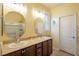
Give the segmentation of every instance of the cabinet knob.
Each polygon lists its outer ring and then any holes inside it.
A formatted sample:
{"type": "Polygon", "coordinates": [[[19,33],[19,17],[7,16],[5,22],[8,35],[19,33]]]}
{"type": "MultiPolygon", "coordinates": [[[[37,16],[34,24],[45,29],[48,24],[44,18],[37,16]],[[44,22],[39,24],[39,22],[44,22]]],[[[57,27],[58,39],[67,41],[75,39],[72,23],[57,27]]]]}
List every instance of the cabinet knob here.
{"type": "Polygon", "coordinates": [[[26,50],[22,50],[22,53],[26,52],[24,51],[26,50]]]}
{"type": "Polygon", "coordinates": [[[40,48],[39,50],[38,48],[38,52],[41,52],[40,48]]]}

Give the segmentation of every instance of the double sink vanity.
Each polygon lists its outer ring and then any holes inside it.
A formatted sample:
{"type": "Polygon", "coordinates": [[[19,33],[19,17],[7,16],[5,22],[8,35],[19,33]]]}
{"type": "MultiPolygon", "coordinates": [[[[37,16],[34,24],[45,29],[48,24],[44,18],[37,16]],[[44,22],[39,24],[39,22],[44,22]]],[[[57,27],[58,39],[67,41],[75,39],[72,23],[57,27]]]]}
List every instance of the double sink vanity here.
{"type": "MultiPolygon", "coordinates": [[[[2,48],[1,53],[1,55],[6,56],[47,56],[51,55],[52,51],[52,39],[49,35],[51,34],[45,34],[48,33],[50,32],[50,27],[49,29],[45,29],[45,23],[44,19],[40,18],[41,17],[36,17],[34,21],[33,19],[33,25],[34,25],[33,28],[32,27],[31,29],[32,25],[32,24],[30,24],[30,21],[28,24],[28,18],[26,22],[26,16],[24,14],[17,11],[12,11],[14,10],[9,11],[8,12],[6,8],[5,10],[5,7],[11,9],[11,8],[4,4],[3,7],[4,7],[4,11],[7,11],[5,12],[7,13],[4,12],[3,17],[4,15],[3,20],[3,24],[2,28],[3,26],[2,31],[2,36],[6,38],[0,41],[2,42],[7,41],[7,42],[11,41],[10,43],[2,44],[1,47],[2,45],[1,50],[2,48]],[[27,39],[27,37],[28,36],[30,37],[31,35],[34,36],[32,35],[36,36],[40,36],[39,37],[29,38],[27,39]],[[26,26],[29,25],[31,26],[31,27],[28,27],[30,26],[26,26]],[[28,35],[26,36],[22,36],[24,35],[28,35]],[[24,37],[25,37],[26,37],[25,39],[24,37]],[[30,29],[32,30],[29,30],[30,29]],[[20,40],[21,39],[23,40],[20,40]],[[17,42],[14,42],[15,41],[17,42]]],[[[14,6],[16,6],[15,3],[14,6]]]]}
{"type": "Polygon", "coordinates": [[[50,37],[37,37],[35,38],[27,39],[23,41],[18,42],[20,43],[15,43],[14,46],[12,44],[14,43],[10,43],[3,45],[2,51],[2,55],[5,56],[47,56],[51,55],[52,51],[52,38],[50,37]],[[11,45],[11,46],[10,47],[10,45],[11,45]]]}
{"type": "Polygon", "coordinates": [[[19,14],[20,13],[14,12],[9,12],[7,15],[9,16],[5,16],[4,22],[5,20],[4,26],[5,24],[4,28],[5,26],[4,30],[5,28],[3,35],[3,36],[6,35],[9,39],[10,37],[10,41],[15,40],[13,41],[17,41],[12,43],[3,44],[2,49],[2,53],[0,53],[4,56],[47,56],[51,55],[52,51],[52,41],[51,37],[47,36],[44,36],[45,31],[46,32],[44,28],[44,24],[42,20],[39,18],[35,21],[35,30],[34,30],[36,35],[40,37],[28,38],[30,39],[25,38],[21,40],[20,40],[24,33],[25,34],[26,34],[25,31],[27,29],[25,25],[25,21],[24,17],[19,14]],[[16,14],[18,17],[10,20],[10,16],[11,17],[16,14]],[[20,17],[23,19],[19,20],[19,18],[20,17]],[[17,19],[17,21],[14,21],[14,19],[17,19]]]}

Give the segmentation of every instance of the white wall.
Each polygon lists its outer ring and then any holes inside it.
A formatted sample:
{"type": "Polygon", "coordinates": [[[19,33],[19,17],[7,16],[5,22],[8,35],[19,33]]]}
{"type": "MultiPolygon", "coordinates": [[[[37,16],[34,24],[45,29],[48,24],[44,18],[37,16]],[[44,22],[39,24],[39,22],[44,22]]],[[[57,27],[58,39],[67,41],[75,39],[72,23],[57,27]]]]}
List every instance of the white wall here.
{"type": "Polygon", "coordinates": [[[53,17],[52,15],[51,24],[51,32],[53,40],[53,45],[54,49],[58,49],[59,47],[59,17],[57,18],[58,17],[53,17]],[[56,45],[56,43],[57,43],[57,44],[56,45]]]}

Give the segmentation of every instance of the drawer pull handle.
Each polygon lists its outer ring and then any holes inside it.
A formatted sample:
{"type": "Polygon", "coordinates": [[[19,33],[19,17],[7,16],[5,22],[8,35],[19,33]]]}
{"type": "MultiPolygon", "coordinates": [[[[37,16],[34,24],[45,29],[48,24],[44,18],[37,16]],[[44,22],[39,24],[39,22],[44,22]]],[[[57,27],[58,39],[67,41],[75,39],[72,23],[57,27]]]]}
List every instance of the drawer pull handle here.
{"type": "Polygon", "coordinates": [[[22,50],[22,53],[26,52],[24,51],[26,50],[22,50]]]}

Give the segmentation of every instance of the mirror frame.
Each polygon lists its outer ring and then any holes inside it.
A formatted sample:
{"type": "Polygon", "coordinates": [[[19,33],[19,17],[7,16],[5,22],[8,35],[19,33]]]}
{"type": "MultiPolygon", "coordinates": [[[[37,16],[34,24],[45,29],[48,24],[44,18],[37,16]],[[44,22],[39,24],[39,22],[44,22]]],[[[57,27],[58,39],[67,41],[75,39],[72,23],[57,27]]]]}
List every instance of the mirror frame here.
{"type": "MultiPolygon", "coordinates": [[[[24,28],[23,30],[24,30],[22,35],[21,35],[21,37],[18,37],[21,38],[24,35],[24,32],[25,32],[25,26],[27,25],[25,24],[25,17],[22,14],[15,11],[10,11],[10,12],[8,12],[7,14],[5,14],[5,16],[4,16],[4,33],[6,33],[7,34],[5,30],[5,25],[6,23],[5,23],[6,17],[8,14],[10,14],[10,13],[16,13],[19,15],[23,18],[23,22],[22,23],[24,22],[24,24],[23,24],[24,27],[23,28],[24,28]],[[25,24],[25,25],[24,24],[25,24]]],[[[8,37],[13,38],[9,36],[9,34],[7,35],[8,37]]],[[[18,24],[22,22],[18,22],[18,24]]]]}

